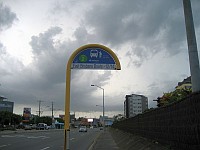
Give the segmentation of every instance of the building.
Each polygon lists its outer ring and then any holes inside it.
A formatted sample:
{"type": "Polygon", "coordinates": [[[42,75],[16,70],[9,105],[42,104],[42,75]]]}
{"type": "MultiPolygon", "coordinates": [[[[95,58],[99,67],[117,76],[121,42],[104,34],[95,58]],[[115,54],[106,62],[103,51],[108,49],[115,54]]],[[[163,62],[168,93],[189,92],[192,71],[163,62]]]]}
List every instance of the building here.
{"type": "Polygon", "coordinates": [[[142,113],[147,109],[148,109],[148,98],[142,95],[133,94],[131,95],[126,95],[125,99],[126,97],[126,100],[124,102],[124,115],[126,118],[130,118],[142,113]]]}
{"type": "Polygon", "coordinates": [[[178,86],[177,84],[176,89],[184,89],[189,90],[187,89],[192,89],[191,77],[192,76],[188,77],[181,82],[178,82],[178,86]]]}
{"type": "MultiPolygon", "coordinates": [[[[108,116],[104,116],[104,120],[105,126],[111,126],[113,123],[114,122],[114,118],[109,118],[108,116]]],[[[101,125],[103,125],[103,116],[100,115],[100,116],[99,120],[101,125]]]]}
{"type": "Polygon", "coordinates": [[[13,110],[14,102],[7,101],[3,101],[4,99],[8,99],[2,96],[0,96],[0,111],[7,111],[13,113],[13,110]]]}
{"type": "MultiPolygon", "coordinates": [[[[75,119],[75,114],[70,114],[70,123],[74,123],[75,119]]],[[[63,119],[64,121],[65,119],[65,115],[61,114],[59,114],[59,118],[63,119]]]]}

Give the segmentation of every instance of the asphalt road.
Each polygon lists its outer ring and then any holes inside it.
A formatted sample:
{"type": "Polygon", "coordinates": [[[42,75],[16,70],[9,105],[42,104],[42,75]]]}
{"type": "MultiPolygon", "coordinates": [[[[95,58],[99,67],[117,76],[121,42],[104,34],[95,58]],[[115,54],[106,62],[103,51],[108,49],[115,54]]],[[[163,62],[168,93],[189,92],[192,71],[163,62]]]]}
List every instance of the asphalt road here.
{"type": "MultiPolygon", "coordinates": [[[[62,130],[48,130],[42,131],[34,130],[36,131],[30,130],[32,131],[25,131],[13,133],[1,133],[0,136],[0,150],[26,150],[24,149],[33,150],[63,150],[64,140],[64,131],[62,130]]],[[[70,132],[70,150],[88,150],[88,149],[92,144],[94,140],[98,135],[101,131],[97,128],[98,129],[88,129],[88,132],[78,132],[78,129],[72,129],[70,132]]]]}

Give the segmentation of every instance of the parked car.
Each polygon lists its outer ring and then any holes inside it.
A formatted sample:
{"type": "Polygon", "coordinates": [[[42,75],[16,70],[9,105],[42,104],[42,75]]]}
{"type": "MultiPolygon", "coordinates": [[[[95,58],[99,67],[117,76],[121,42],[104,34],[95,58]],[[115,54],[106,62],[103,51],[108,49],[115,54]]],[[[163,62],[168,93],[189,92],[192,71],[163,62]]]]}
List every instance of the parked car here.
{"type": "Polygon", "coordinates": [[[32,129],[30,125],[25,125],[24,130],[31,130],[32,129]]]}
{"type": "Polygon", "coordinates": [[[80,132],[87,132],[87,127],[85,126],[80,126],[79,131],[80,132]]]}
{"type": "Polygon", "coordinates": [[[48,129],[47,124],[43,123],[38,123],[37,129],[40,130],[44,130],[48,129]]]}
{"type": "Polygon", "coordinates": [[[37,128],[37,124],[32,124],[31,127],[32,129],[36,129],[37,128]]]}

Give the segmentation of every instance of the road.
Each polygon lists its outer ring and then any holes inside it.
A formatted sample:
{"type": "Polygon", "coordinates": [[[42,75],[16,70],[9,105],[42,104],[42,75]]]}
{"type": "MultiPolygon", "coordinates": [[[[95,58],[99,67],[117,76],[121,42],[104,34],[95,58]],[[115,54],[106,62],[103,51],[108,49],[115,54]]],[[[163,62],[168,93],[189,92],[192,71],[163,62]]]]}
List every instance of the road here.
{"type": "MultiPolygon", "coordinates": [[[[42,131],[34,130],[36,131],[30,130],[32,131],[25,131],[14,133],[1,133],[0,136],[0,149],[3,150],[22,150],[26,149],[31,150],[63,150],[64,140],[64,131],[62,130],[48,130],[42,131]]],[[[70,150],[86,150],[90,147],[94,140],[98,135],[101,131],[98,129],[88,129],[88,132],[84,133],[82,132],[78,132],[78,129],[72,129],[70,132],[70,150]]]]}

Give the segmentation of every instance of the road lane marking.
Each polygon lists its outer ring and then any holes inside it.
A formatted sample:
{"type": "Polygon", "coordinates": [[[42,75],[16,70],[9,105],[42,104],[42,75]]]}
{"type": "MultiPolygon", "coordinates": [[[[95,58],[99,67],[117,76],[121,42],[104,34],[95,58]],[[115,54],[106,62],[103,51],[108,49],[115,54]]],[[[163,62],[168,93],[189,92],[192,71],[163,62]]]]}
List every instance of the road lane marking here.
{"type": "Polygon", "coordinates": [[[6,147],[8,145],[0,145],[0,149],[2,147],[6,147]]]}
{"type": "Polygon", "coordinates": [[[13,137],[22,138],[35,139],[39,138],[44,139],[46,139],[51,137],[43,136],[32,136],[18,135],[3,135],[0,137],[5,138],[15,138],[13,137]]]}
{"type": "Polygon", "coordinates": [[[71,138],[70,140],[75,140],[75,138],[71,138]]]}
{"type": "Polygon", "coordinates": [[[99,138],[102,133],[98,133],[92,143],[88,149],[88,150],[92,150],[94,147],[96,143],[98,138],[99,138]]]}
{"type": "Polygon", "coordinates": [[[5,138],[10,137],[26,137],[23,135],[2,135],[1,137],[5,138]]]}
{"type": "Polygon", "coordinates": [[[45,150],[51,148],[49,147],[45,147],[45,148],[39,150],[45,150]]]}

